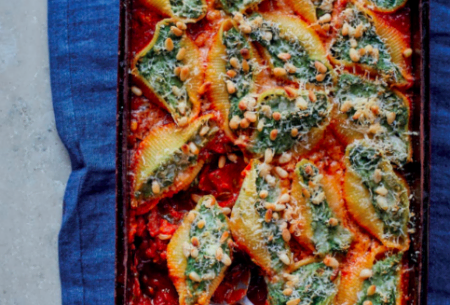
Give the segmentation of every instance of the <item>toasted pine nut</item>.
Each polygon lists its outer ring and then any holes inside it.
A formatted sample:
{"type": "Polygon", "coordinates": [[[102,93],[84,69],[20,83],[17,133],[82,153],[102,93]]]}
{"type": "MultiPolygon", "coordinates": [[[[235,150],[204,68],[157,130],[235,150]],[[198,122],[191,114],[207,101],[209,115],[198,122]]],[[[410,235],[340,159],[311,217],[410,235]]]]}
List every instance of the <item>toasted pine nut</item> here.
{"type": "Polygon", "coordinates": [[[302,194],[303,194],[305,198],[309,199],[310,197],[311,196],[309,191],[307,190],[309,189],[303,188],[302,190],[302,194]]]}
{"type": "Polygon", "coordinates": [[[253,31],[252,30],[251,26],[250,26],[246,24],[243,24],[239,26],[239,29],[245,34],[249,34],[253,31]]]}
{"type": "Polygon", "coordinates": [[[205,224],[206,224],[205,220],[201,220],[197,223],[197,227],[200,229],[204,228],[205,224]]]}
{"type": "Polygon", "coordinates": [[[355,29],[354,37],[356,38],[360,38],[362,36],[363,32],[363,27],[364,27],[362,23],[360,23],[355,29]]]}
{"type": "Polygon", "coordinates": [[[273,72],[276,77],[283,77],[287,75],[287,71],[283,68],[280,68],[278,67],[273,69],[273,72]]]}
{"type": "MultiPolygon", "coordinates": [[[[197,194],[193,194],[192,193],[191,198],[195,203],[199,203],[197,202],[203,197],[197,194]]],[[[189,215],[191,219],[189,219],[191,222],[194,221],[195,217],[195,213],[191,211],[190,213],[189,211],[188,217],[189,215]]]]}
{"type": "Polygon", "coordinates": [[[261,190],[259,193],[259,197],[263,199],[267,198],[268,195],[268,191],[266,190],[261,190]]]}
{"type": "Polygon", "coordinates": [[[328,222],[330,226],[331,226],[333,227],[338,225],[339,221],[335,218],[330,218],[328,222]]]}
{"type": "Polygon", "coordinates": [[[186,49],[183,47],[182,49],[181,47],[177,54],[176,59],[179,61],[183,60],[185,57],[186,53],[186,49]]]}
{"type": "Polygon", "coordinates": [[[155,179],[152,183],[152,192],[155,194],[159,194],[160,192],[160,185],[155,179]]]}
{"type": "Polygon", "coordinates": [[[171,28],[170,28],[173,34],[177,35],[175,36],[179,36],[183,35],[183,31],[179,29],[179,28],[175,26],[171,26],[171,28]]]}
{"type": "Polygon", "coordinates": [[[233,82],[229,81],[227,81],[226,84],[228,93],[230,94],[234,94],[236,92],[236,88],[233,82]]]}
{"type": "Polygon", "coordinates": [[[277,56],[278,58],[283,60],[286,61],[290,59],[291,58],[291,54],[287,53],[279,53],[277,56]]]}
{"type": "Polygon", "coordinates": [[[180,80],[182,81],[186,81],[188,78],[190,73],[189,68],[188,66],[185,66],[181,68],[180,75],[180,80]]]}
{"type": "Polygon", "coordinates": [[[174,69],[174,73],[176,76],[180,76],[181,71],[181,67],[175,67],[174,69]]]}
{"type": "Polygon", "coordinates": [[[279,121],[281,118],[281,113],[279,112],[274,112],[272,115],[273,119],[277,121],[279,121]]]}
{"type": "Polygon", "coordinates": [[[245,118],[241,120],[239,125],[240,125],[241,128],[245,129],[249,127],[250,125],[250,121],[249,123],[248,119],[245,118]]]}
{"type": "Polygon", "coordinates": [[[142,96],[143,92],[142,91],[139,87],[133,86],[132,86],[131,90],[133,93],[134,94],[137,96],[142,96]]]}
{"type": "Polygon", "coordinates": [[[215,258],[219,261],[221,261],[223,257],[223,253],[224,255],[222,248],[220,247],[218,247],[215,254],[215,258]]]}
{"type": "Polygon", "coordinates": [[[224,243],[227,239],[229,236],[229,232],[227,231],[225,231],[222,235],[220,239],[220,243],[224,243]]]}
{"type": "Polygon", "coordinates": [[[367,300],[363,302],[363,305],[373,305],[372,301],[368,300],[367,300]]]}
{"type": "Polygon", "coordinates": [[[316,81],[321,82],[325,79],[326,75],[327,74],[319,74],[317,75],[316,76],[316,81]]]}
{"type": "Polygon", "coordinates": [[[349,32],[349,25],[346,23],[345,22],[342,28],[342,35],[344,36],[348,36],[349,32]]]}
{"type": "Polygon", "coordinates": [[[346,100],[341,106],[340,111],[344,113],[348,112],[352,107],[352,102],[350,100],[346,100]]]}
{"type": "Polygon", "coordinates": [[[301,300],[298,298],[294,299],[292,299],[287,302],[286,301],[286,305],[297,305],[299,304],[301,300]]]}
{"type": "Polygon", "coordinates": [[[288,229],[286,228],[282,230],[282,237],[285,242],[289,242],[291,238],[291,235],[288,229]]]}
{"type": "Polygon", "coordinates": [[[292,154],[287,152],[283,152],[279,159],[279,163],[282,164],[288,163],[290,160],[291,162],[292,154]]]}
{"type": "Polygon", "coordinates": [[[247,103],[246,99],[242,99],[239,103],[238,105],[239,109],[243,111],[247,110],[248,103],[247,103]]]}
{"type": "Polygon", "coordinates": [[[377,183],[381,182],[382,178],[382,171],[380,169],[376,169],[374,172],[374,174],[373,179],[375,183],[377,183]]]}
{"type": "Polygon", "coordinates": [[[227,76],[229,76],[230,78],[234,78],[237,74],[238,73],[234,70],[229,70],[226,72],[227,76]]]}
{"type": "Polygon", "coordinates": [[[270,222],[272,218],[273,213],[274,212],[270,209],[266,211],[265,216],[265,222],[270,222]]]}
{"type": "Polygon", "coordinates": [[[273,160],[273,154],[274,156],[272,149],[268,148],[265,151],[264,158],[264,162],[268,164],[270,164],[273,160]]]}
{"type": "Polygon", "coordinates": [[[310,101],[314,103],[315,102],[317,101],[317,98],[315,94],[312,90],[309,90],[308,95],[310,101]]]}
{"type": "Polygon", "coordinates": [[[371,285],[367,290],[367,295],[369,296],[374,295],[376,291],[376,287],[375,285],[371,285]]]}
{"type": "Polygon", "coordinates": [[[167,38],[165,41],[165,46],[166,50],[170,52],[171,51],[174,49],[174,45],[172,40],[171,38],[167,38]]]}
{"type": "Polygon", "coordinates": [[[318,61],[315,61],[314,65],[315,65],[316,70],[320,73],[326,73],[328,69],[327,68],[324,64],[318,61]]]}
{"type": "Polygon", "coordinates": [[[229,266],[230,266],[232,262],[230,257],[225,253],[223,253],[223,255],[222,260],[221,260],[224,265],[229,266]]]}
{"type": "Polygon", "coordinates": [[[334,268],[334,269],[339,267],[339,263],[334,257],[328,256],[323,260],[323,262],[324,264],[329,267],[334,268]]]}
{"type": "Polygon", "coordinates": [[[353,62],[358,62],[360,60],[360,56],[358,52],[353,48],[351,48],[350,51],[350,57],[353,62]]]}
{"type": "Polygon", "coordinates": [[[387,123],[390,125],[392,125],[396,118],[396,113],[394,112],[390,112],[386,115],[387,123]]]}
{"type": "Polygon", "coordinates": [[[238,159],[237,155],[233,153],[231,153],[227,155],[228,158],[231,162],[236,163],[238,159]]]}
{"type": "Polygon", "coordinates": [[[240,50],[240,53],[244,59],[249,59],[250,55],[250,53],[248,49],[246,48],[244,48],[240,50]]]}
{"type": "Polygon", "coordinates": [[[218,164],[218,166],[220,169],[224,167],[226,163],[226,157],[222,155],[223,156],[220,156],[218,164]]]}
{"type": "Polygon", "coordinates": [[[373,276],[373,271],[370,269],[365,269],[361,270],[359,277],[364,280],[369,278],[373,276]]]}
{"type": "Polygon", "coordinates": [[[247,111],[244,113],[244,117],[251,123],[253,123],[257,121],[257,117],[255,113],[253,112],[247,111]]]}
{"type": "Polygon", "coordinates": [[[205,136],[210,129],[210,127],[208,126],[203,126],[200,131],[199,134],[201,136],[205,136]]]}
{"type": "Polygon", "coordinates": [[[329,23],[331,20],[331,15],[328,13],[319,18],[319,23],[329,23]]]}
{"type": "Polygon", "coordinates": [[[197,282],[201,282],[201,277],[194,271],[193,271],[189,273],[189,278],[193,281],[197,282]]]}
{"type": "Polygon", "coordinates": [[[240,119],[238,116],[232,116],[234,117],[230,120],[229,125],[231,129],[237,129],[239,127],[240,119]]]}
{"type": "Polygon", "coordinates": [[[295,73],[297,70],[297,69],[294,65],[290,63],[286,63],[285,65],[285,69],[291,74],[295,73]]]}
{"type": "Polygon", "coordinates": [[[287,296],[288,296],[292,295],[293,291],[291,288],[287,288],[283,290],[283,294],[287,296]]]}
{"type": "Polygon", "coordinates": [[[186,24],[180,21],[179,20],[176,24],[177,27],[181,30],[186,30],[187,28],[186,24]]]}
{"type": "Polygon", "coordinates": [[[276,138],[278,134],[278,130],[277,129],[273,129],[270,133],[270,140],[274,141],[276,138]]]}
{"type": "Polygon", "coordinates": [[[409,58],[412,54],[412,49],[410,48],[408,48],[403,51],[403,55],[405,58],[409,58]]]}
{"type": "Polygon", "coordinates": [[[239,60],[235,57],[232,57],[230,60],[230,64],[233,68],[238,69],[240,68],[239,60]]]}
{"type": "Polygon", "coordinates": [[[375,190],[375,193],[379,194],[377,195],[386,196],[388,194],[388,190],[383,186],[379,187],[378,186],[375,190]]]}
{"type": "Polygon", "coordinates": [[[373,51],[373,47],[370,45],[368,45],[365,47],[366,53],[371,54],[373,51]]]}
{"type": "Polygon", "coordinates": [[[190,142],[189,144],[189,148],[190,152],[196,155],[199,153],[199,149],[194,142],[190,142]]]}
{"type": "Polygon", "coordinates": [[[276,166],[275,171],[280,178],[285,179],[288,177],[288,172],[282,168],[281,167],[277,167],[276,166]]]}
{"type": "Polygon", "coordinates": [[[244,72],[249,72],[250,68],[248,63],[247,60],[244,59],[242,62],[242,68],[244,72]]]}
{"type": "Polygon", "coordinates": [[[198,238],[194,236],[194,237],[191,238],[191,242],[193,246],[198,247],[199,245],[199,240],[198,238]]]}
{"type": "Polygon", "coordinates": [[[299,132],[297,128],[293,128],[291,131],[291,135],[292,137],[296,137],[297,136],[299,132]]]}
{"type": "Polygon", "coordinates": [[[290,260],[286,253],[278,253],[278,256],[281,261],[286,265],[289,265],[290,264],[290,260]]]}

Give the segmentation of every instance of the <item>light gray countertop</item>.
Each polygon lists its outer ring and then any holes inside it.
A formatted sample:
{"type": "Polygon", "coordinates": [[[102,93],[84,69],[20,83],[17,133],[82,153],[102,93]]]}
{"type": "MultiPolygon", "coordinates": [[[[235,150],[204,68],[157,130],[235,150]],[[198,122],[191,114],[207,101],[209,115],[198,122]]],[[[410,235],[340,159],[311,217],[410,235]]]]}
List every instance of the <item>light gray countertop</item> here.
{"type": "Polygon", "coordinates": [[[0,1],[0,170],[0,305],[32,305],[43,304],[48,305],[61,304],[57,245],[58,233],[61,223],[62,203],[65,186],[70,172],[70,161],[66,151],[57,134],[52,106],[50,86],[47,33],[47,0],[16,0],[14,1],[0,1]]]}

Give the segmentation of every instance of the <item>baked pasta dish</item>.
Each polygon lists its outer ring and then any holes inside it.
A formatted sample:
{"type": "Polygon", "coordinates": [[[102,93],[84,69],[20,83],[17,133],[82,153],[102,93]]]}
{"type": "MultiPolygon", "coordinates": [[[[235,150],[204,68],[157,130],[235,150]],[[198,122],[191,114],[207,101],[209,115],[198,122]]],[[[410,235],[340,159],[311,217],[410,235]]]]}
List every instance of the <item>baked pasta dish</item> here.
{"type": "Polygon", "coordinates": [[[413,160],[410,125],[411,87],[412,83],[409,11],[404,0],[132,0],[130,27],[130,88],[131,114],[128,127],[128,173],[129,203],[126,221],[127,245],[126,305],[198,304],[311,305],[394,305],[409,304],[408,284],[410,235],[414,230],[410,207],[411,193],[402,168],[413,160]]]}

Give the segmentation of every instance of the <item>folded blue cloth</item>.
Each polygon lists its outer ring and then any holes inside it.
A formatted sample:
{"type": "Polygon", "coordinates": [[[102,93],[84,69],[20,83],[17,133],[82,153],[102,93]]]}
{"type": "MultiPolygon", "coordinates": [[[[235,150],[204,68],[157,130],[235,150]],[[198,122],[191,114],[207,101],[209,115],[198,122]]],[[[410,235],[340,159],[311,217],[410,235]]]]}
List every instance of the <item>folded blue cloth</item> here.
{"type": "Polygon", "coordinates": [[[63,304],[90,304],[114,304],[115,217],[115,181],[116,89],[118,57],[119,0],[50,0],[48,4],[49,39],[52,91],[57,128],[61,138],[69,152],[72,164],[72,171],[65,194],[62,225],[59,237],[59,254],[63,304]]]}
{"type": "MultiPolygon", "coordinates": [[[[51,79],[55,114],[58,131],[70,154],[73,171],[68,182],[64,203],[63,221],[59,239],[59,254],[63,304],[91,304],[114,304],[115,209],[115,130],[117,61],[119,14],[119,0],[50,0],[48,4],[49,22],[49,42],[51,66],[51,79]]],[[[446,0],[432,2],[431,45],[432,131],[432,200],[431,217],[429,304],[434,305],[450,304],[449,232],[447,225],[450,221],[450,206],[447,201],[450,193],[448,185],[450,181],[449,164],[450,104],[447,99],[450,95],[449,77],[450,29],[450,3],[446,0]]]]}

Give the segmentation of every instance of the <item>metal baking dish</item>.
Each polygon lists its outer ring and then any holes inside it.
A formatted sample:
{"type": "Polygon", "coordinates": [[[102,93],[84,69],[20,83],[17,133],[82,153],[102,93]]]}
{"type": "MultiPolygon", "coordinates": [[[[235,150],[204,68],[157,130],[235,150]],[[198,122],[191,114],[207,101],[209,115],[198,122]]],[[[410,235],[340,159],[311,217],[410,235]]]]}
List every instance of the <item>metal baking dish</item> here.
{"type": "MultiPolygon", "coordinates": [[[[411,201],[411,211],[416,215],[413,219],[415,232],[411,234],[411,247],[408,253],[411,270],[409,281],[409,297],[408,304],[427,304],[428,254],[428,238],[430,175],[430,137],[429,58],[429,0],[409,0],[407,4],[411,21],[411,34],[413,54],[413,71],[415,78],[414,86],[409,90],[413,97],[411,121],[413,153],[413,162],[408,164],[402,171],[410,186],[413,197],[411,201]]],[[[130,113],[129,66],[130,66],[129,49],[131,12],[133,0],[121,0],[120,7],[120,13],[118,82],[117,89],[117,130],[116,163],[116,258],[115,305],[125,305],[126,294],[128,247],[125,221],[129,204],[129,192],[127,180],[127,172],[129,157],[127,142],[130,113]]]]}

